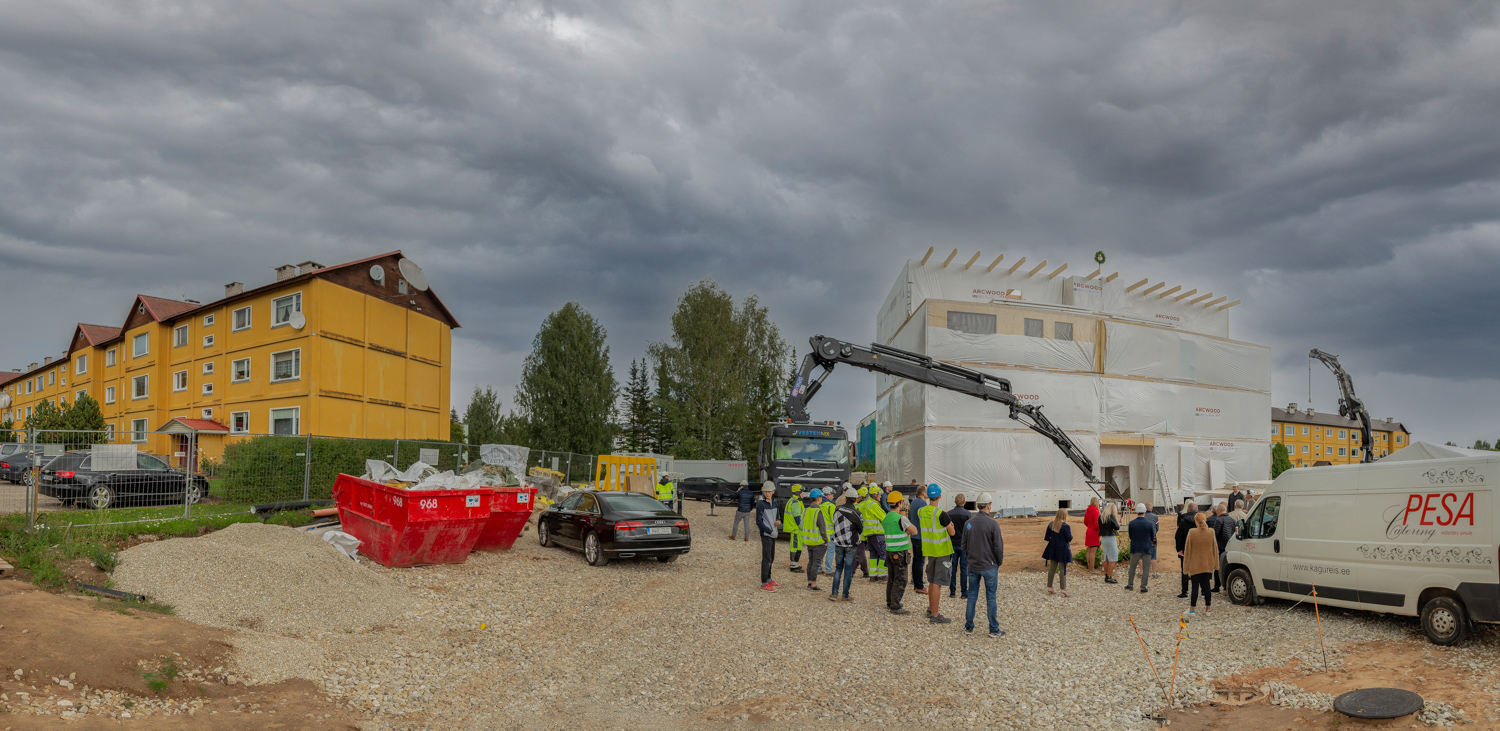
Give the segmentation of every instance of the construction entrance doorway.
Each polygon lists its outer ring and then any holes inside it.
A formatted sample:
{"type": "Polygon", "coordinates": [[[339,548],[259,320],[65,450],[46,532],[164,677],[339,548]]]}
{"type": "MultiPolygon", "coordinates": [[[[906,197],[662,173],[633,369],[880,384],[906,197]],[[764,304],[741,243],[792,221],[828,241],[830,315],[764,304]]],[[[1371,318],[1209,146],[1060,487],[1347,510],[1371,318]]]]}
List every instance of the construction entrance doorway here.
{"type": "Polygon", "coordinates": [[[1100,475],[1108,484],[1106,496],[1113,499],[1141,502],[1151,501],[1152,470],[1154,457],[1154,446],[1137,444],[1100,444],[1100,475]]]}
{"type": "Polygon", "coordinates": [[[1121,500],[1130,498],[1130,466],[1109,466],[1104,468],[1104,478],[1110,487],[1106,497],[1121,500]]]}

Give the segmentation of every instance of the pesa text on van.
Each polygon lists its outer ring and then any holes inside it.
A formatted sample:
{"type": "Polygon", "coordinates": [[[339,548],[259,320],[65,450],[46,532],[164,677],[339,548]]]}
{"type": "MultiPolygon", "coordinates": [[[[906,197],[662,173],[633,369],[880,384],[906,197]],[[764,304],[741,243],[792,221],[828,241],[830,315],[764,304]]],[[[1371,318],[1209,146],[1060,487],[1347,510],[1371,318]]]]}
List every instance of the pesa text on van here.
{"type": "Polygon", "coordinates": [[[1462,640],[1478,622],[1500,622],[1500,534],[1495,489],[1500,477],[1500,454],[1489,456],[1379,462],[1372,464],[1291,469],[1281,474],[1251,510],[1222,557],[1230,599],[1237,604],[1259,603],[1266,597],[1301,599],[1310,595],[1315,584],[1319,603],[1327,605],[1420,617],[1424,632],[1435,644],[1448,645],[1462,640]]]}

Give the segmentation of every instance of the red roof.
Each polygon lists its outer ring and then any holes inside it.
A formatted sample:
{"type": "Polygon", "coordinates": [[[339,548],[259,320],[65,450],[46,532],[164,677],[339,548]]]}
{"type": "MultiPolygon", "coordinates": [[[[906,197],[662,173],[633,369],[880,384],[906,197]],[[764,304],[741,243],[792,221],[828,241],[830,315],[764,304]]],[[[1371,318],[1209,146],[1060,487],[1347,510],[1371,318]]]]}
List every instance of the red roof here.
{"type": "Polygon", "coordinates": [[[138,299],[146,305],[148,311],[155,320],[159,322],[169,319],[177,315],[190,310],[198,309],[200,305],[188,302],[178,301],[142,295],[138,295],[138,299]]]}
{"type": "Polygon", "coordinates": [[[105,326],[79,323],[77,328],[80,330],[91,345],[95,346],[114,339],[120,336],[122,330],[118,327],[105,326]]]}
{"type": "Polygon", "coordinates": [[[0,372],[0,386],[14,380],[21,378],[23,374],[7,371],[5,372],[0,372]]]}
{"type": "Polygon", "coordinates": [[[229,432],[229,427],[212,420],[177,417],[172,419],[158,431],[165,431],[174,421],[194,431],[225,432],[229,432]]]}

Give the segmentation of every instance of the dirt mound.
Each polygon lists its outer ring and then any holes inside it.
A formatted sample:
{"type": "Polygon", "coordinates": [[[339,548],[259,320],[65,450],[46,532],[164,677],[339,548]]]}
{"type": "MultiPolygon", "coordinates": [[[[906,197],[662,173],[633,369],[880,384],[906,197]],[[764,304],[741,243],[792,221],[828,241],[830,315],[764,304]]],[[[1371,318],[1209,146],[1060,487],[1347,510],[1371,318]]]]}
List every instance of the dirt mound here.
{"type": "Polygon", "coordinates": [[[403,587],[364,564],[353,562],[320,539],[304,531],[256,523],[240,523],[201,537],[173,539],[138,545],[119,554],[120,562],[113,576],[119,588],[174,605],[180,617],[209,626],[247,629],[299,637],[318,632],[361,629],[392,622],[411,606],[411,598],[403,587]]]}

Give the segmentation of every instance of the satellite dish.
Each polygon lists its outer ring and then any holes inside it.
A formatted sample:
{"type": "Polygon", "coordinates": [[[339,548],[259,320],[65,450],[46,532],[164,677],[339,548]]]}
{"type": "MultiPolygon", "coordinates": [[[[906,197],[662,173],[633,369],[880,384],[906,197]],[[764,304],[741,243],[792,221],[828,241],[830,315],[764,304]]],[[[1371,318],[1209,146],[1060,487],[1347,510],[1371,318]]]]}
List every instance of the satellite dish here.
{"type": "Polygon", "coordinates": [[[402,258],[398,263],[398,267],[404,279],[410,284],[412,288],[418,291],[428,291],[429,285],[424,273],[415,263],[408,259],[402,258]]]}
{"type": "Polygon", "coordinates": [[[8,408],[12,402],[12,397],[7,393],[0,393],[0,409],[8,408]]]}
{"type": "Polygon", "coordinates": [[[377,264],[371,267],[369,271],[369,275],[375,282],[383,284],[385,276],[384,268],[377,264]]]}
{"type": "Polygon", "coordinates": [[[306,324],[306,318],[300,311],[291,313],[288,321],[290,326],[297,330],[301,330],[306,324]]]}

